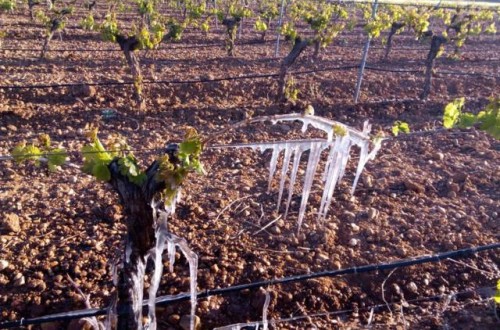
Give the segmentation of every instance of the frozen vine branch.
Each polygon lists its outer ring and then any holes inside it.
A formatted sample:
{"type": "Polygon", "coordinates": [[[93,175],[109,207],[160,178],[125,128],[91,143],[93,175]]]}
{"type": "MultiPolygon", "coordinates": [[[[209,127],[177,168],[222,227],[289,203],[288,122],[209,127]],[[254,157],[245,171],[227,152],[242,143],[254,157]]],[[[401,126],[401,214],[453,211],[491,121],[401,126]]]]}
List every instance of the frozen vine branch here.
{"type": "Polygon", "coordinates": [[[285,218],[287,216],[297,178],[298,171],[302,154],[309,150],[306,170],[302,190],[302,196],[297,223],[298,230],[300,230],[305,214],[308,199],[314,179],[323,151],[329,151],[322,179],[324,186],[318,217],[319,222],[324,220],[331,204],[334,190],[338,182],[342,181],[350,155],[350,150],[352,146],[360,147],[360,155],[351,192],[354,192],[360,176],[367,162],[375,157],[381,146],[382,140],[377,138],[372,139],[369,134],[372,126],[365,122],[362,132],[341,123],[313,115],[291,114],[285,115],[263,116],[245,120],[235,124],[209,137],[207,141],[213,140],[217,136],[233,129],[237,129],[250,124],[266,122],[270,121],[273,125],[279,122],[288,121],[299,121],[303,123],[302,132],[306,132],[310,125],[326,133],[326,139],[315,139],[263,142],[219,146],[213,146],[217,148],[250,148],[261,151],[272,150],[272,154],[269,169],[268,191],[271,187],[279,157],[283,152],[283,162],[279,177],[280,178],[278,200],[278,209],[284,192],[285,181],[288,177],[288,197],[285,204],[285,218]],[[291,173],[289,170],[291,162],[291,173]]]}

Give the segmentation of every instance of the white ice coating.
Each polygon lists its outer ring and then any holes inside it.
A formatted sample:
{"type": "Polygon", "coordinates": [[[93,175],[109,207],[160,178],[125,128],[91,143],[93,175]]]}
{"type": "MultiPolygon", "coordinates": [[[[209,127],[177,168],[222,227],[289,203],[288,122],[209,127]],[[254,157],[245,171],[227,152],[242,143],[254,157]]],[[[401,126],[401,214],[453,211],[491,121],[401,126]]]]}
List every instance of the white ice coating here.
{"type": "MultiPolygon", "coordinates": [[[[280,178],[279,194],[277,202],[277,210],[278,212],[281,201],[283,193],[285,181],[286,179],[291,157],[292,153],[294,149],[290,148],[286,142],[285,145],[285,151],[280,178]]],[[[268,181],[271,182],[272,178],[268,181]]]]}
{"type": "MultiPolygon", "coordinates": [[[[168,231],[167,221],[170,213],[160,210],[153,207],[156,221],[156,247],[149,253],[154,262],[154,270],[149,291],[148,308],[149,323],[146,328],[149,330],[156,330],[155,302],[157,289],[158,290],[163,270],[162,255],[166,249],[169,261],[169,270],[173,273],[175,260],[175,253],[177,246],[189,263],[190,281],[190,294],[191,308],[190,329],[194,330],[194,323],[197,301],[197,279],[198,257],[189,247],[187,243],[184,239],[179,237],[168,231]]],[[[175,210],[175,206],[172,206],[169,211],[175,210]]]]}
{"type": "Polygon", "coordinates": [[[135,319],[137,322],[137,324],[142,324],[142,308],[143,304],[144,282],[144,278],[146,265],[147,257],[143,260],[139,260],[136,265],[137,267],[131,276],[133,290],[132,295],[132,306],[134,314],[135,319]]]}
{"type": "Polygon", "coordinates": [[[321,143],[311,143],[311,144],[304,181],[302,193],[302,197],[299,212],[299,216],[297,222],[297,230],[300,231],[308,199],[313,182],[314,176],[315,173],[320,160],[321,153],[325,146],[321,143]]]}
{"type": "MultiPolygon", "coordinates": [[[[265,300],[263,307],[262,322],[263,326],[263,330],[268,330],[268,318],[267,320],[268,314],[268,309],[270,302],[270,295],[268,291],[266,291],[266,295],[265,300]]],[[[258,330],[259,327],[257,325],[256,330],[258,330]]]]}
{"type": "MultiPolygon", "coordinates": [[[[157,330],[157,325],[155,312],[156,296],[160,283],[163,271],[162,254],[167,250],[169,261],[169,267],[171,272],[173,272],[175,259],[175,251],[177,247],[186,258],[189,264],[190,280],[190,290],[191,312],[190,329],[194,330],[194,323],[197,301],[197,279],[198,257],[189,247],[185,240],[169,232],[167,224],[168,217],[172,214],[175,209],[175,205],[180,195],[179,193],[170,207],[161,210],[158,203],[152,202],[152,210],[155,221],[155,232],[156,242],[155,247],[150,250],[143,260],[139,260],[137,264],[137,268],[131,278],[133,291],[132,296],[132,302],[135,319],[139,325],[139,329],[142,329],[142,314],[145,270],[147,262],[150,257],[154,264],[154,268],[148,293],[148,320],[144,326],[144,329],[151,330],[157,330]]],[[[110,328],[111,321],[116,315],[116,306],[111,306],[106,329],[110,328]]],[[[127,258],[126,262],[130,262],[129,246],[127,246],[127,258]]]]}
{"type": "Polygon", "coordinates": [[[305,151],[309,151],[309,155],[302,190],[302,196],[297,223],[299,231],[304,217],[308,199],[322,152],[327,148],[329,152],[322,178],[324,188],[318,214],[318,221],[325,218],[331,204],[335,188],[342,179],[350,156],[350,150],[353,145],[360,147],[360,155],[351,191],[354,192],[362,172],[368,161],[374,159],[381,146],[381,141],[372,141],[369,134],[372,126],[365,120],[362,132],[341,123],[317,116],[297,114],[283,115],[267,116],[251,119],[251,123],[270,121],[274,124],[284,121],[302,121],[302,132],[306,132],[309,125],[326,133],[327,139],[319,139],[264,142],[244,144],[236,144],[220,147],[250,148],[262,151],[272,149],[272,154],[269,169],[268,191],[271,187],[280,155],[284,149],[283,164],[279,174],[279,189],[277,205],[278,209],[283,195],[286,179],[289,178],[288,193],[284,218],[287,217],[300,163],[301,156],[305,151]],[[293,155],[293,160],[291,172],[289,176],[289,165],[293,155]]]}

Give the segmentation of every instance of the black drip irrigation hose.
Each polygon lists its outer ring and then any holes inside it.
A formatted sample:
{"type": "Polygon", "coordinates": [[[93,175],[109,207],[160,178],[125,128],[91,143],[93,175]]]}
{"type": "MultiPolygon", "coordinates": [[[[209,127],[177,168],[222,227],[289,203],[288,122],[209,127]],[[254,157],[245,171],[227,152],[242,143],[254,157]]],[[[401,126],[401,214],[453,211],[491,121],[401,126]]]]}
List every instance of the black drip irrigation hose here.
{"type": "MultiPolygon", "coordinates": [[[[332,270],[308,274],[299,275],[269,280],[265,280],[218,289],[207,290],[197,294],[197,299],[206,298],[212,296],[222,296],[249,289],[253,289],[281,284],[307,281],[307,280],[324,277],[332,277],[344,275],[366,273],[370,272],[390,270],[412,266],[427,263],[432,263],[442,261],[451,258],[463,258],[468,257],[482,251],[495,250],[500,248],[500,243],[496,243],[487,245],[445,252],[429,256],[423,256],[411,259],[405,259],[398,261],[389,263],[368,265],[337,270],[332,270]]],[[[28,325],[33,325],[57,321],[63,321],[87,317],[93,317],[107,314],[110,308],[95,308],[54,314],[34,318],[30,318],[13,321],[9,321],[0,323],[0,329],[13,328],[28,325]]],[[[173,296],[164,296],[156,298],[156,305],[166,305],[178,302],[190,300],[190,296],[187,292],[173,296]]]]}
{"type": "MultiPolygon", "coordinates": [[[[172,51],[184,49],[209,48],[218,48],[216,47],[225,48],[224,44],[220,43],[214,43],[212,44],[200,44],[186,45],[168,48],[145,49],[141,49],[141,51],[149,52],[160,51],[172,51]]],[[[48,49],[47,52],[122,52],[122,50],[117,48],[99,49],[84,49],[48,49]]],[[[0,48],[0,52],[2,51],[25,52],[41,52],[43,49],[33,48],[0,48]]],[[[258,45],[276,42],[272,40],[266,41],[252,41],[240,43],[236,43],[236,46],[258,45]]]]}
{"type": "MultiPolygon", "coordinates": [[[[173,80],[144,80],[142,84],[185,84],[208,83],[226,81],[250,79],[258,79],[279,77],[279,74],[255,74],[253,75],[247,75],[209,79],[173,80]]],[[[17,89],[41,89],[67,87],[88,86],[115,86],[132,85],[135,83],[131,81],[127,82],[99,82],[77,83],[50,84],[30,85],[0,85],[0,90],[17,89]]],[[[360,66],[357,65],[351,65],[347,66],[333,67],[317,69],[289,72],[293,75],[332,71],[356,69],[360,66]]],[[[400,73],[422,73],[422,70],[390,69],[381,68],[367,65],[365,69],[374,71],[400,73]]],[[[485,74],[448,71],[436,71],[435,74],[442,74],[472,76],[488,77],[493,78],[500,79],[500,76],[485,74]]]]}

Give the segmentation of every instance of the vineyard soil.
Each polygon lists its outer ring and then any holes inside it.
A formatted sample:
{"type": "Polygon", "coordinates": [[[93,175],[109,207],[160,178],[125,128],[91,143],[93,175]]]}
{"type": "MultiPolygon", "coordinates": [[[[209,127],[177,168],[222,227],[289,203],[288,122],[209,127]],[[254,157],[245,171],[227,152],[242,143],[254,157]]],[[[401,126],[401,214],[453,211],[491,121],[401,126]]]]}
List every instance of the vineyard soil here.
{"type": "MultiPolygon", "coordinates": [[[[211,82],[205,80],[254,74],[278,74],[279,66],[272,43],[247,43],[259,40],[260,34],[250,30],[250,24],[237,44],[235,57],[226,57],[223,29],[205,34],[187,30],[181,43],[162,44],[158,50],[139,53],[144,80],[165,80],[171,83],[145,84],[146,111],[140,113],[131,107],[134,88],[130,85],[106,86],[81,86],[0,90],[0,155],[6,155],[19,141],[35,139],[40,133],[49,133],[54,141],[75,152],[85,143],[84,129],[89,122],[99,126],[102,140],[116,132],[125,137],[145,167],[155,158],[151,150],[182,139],[185,126],[192,126],[204,135],[251,116],[302,112],[310,103],[317,114],[361,129],[364,120],[371,120],[374,132],[383,131],[388,137],[394,120],[408,121],[412,132],[427,132],[388,138],[375,160],[369,162],[353,197],[349,193],[356,161],[351,161],[346,178],[335,193],[335,198],[324,227],[315,223],[322,190],[317,177],[301,232],[296,234],[296,222],[301,190],[297,186],[288,219],[280,218],[284,210],[275,211],[279,180],[275,180],[269,193],[266,189],[270,154],[238,149],[207,149],[204,156],[207,176],[192,176],[183,191],[183,199],[169,225],[172,232],[186,239],[199,257],[198,290],[204,290],[305,273],[379,263],[498,242],[500,230],[500,142],[476,129],[442,131],[441,119],[444,104],[465,95],[467,111],[478,112],[488,103],[488,98],[499,94],[500,42],[497,36],[479,36],[465,43],[460,60],[438,59],[430,98],[426,102],[418,99],[424,80],[423,73],[400,73],[366,70],[359,104],[352,103],[357,69],[320,72],[293,76],[300,95],[296,104],[276,104],[277,78],[246,79],[211,82]],[[439,73],[440,70],[476,74],[467,76],[439,73]],[[188,84],[177,82],[200,79],[206,81],[188,84]],[[273,226],[259,230],[274,220],[273,226]]],[[[0,166],[0,259],[9,263],[0,272],[0,320],[13,320],[84,308],[84,300],[66,276],[70,276],[88,297],[92,307],[108,306],[114,293],[112,281],[113,266],[122,256],[125,227],[116,194],[109,186],[83,174],[77,166],[66,165],[51,175],[36,167],[3,161],[0,166]]],[[[450,260],[386,272],[318,279],[265,288],[271,295],[269,319],[348,310],[347,312],[275,324],[277,329],[359,329],[370,323],[373,329],[498,329],[499,324],[490,300],[499,272],[500,256],[496,250],[461,260],[450,260]],[[384,298],[392,311],[379,306],[370,318],[370,306],[385,304],[384,298]],[[484,289],[452,298],[452,294],[478,288],[484,289]],[[414,300],[443,294],[442,299],[430,301],[414,300]]],[[[10,25],[0,53],[1,86],[101,82],[128,82],[131,78],[117,44],[100,42],[98,34],[70,26],[52,42],[46,59],[38,60],[44,29],[29,22],[26,16],[19,22],[4,16],[4,23],[10,25]],[[94,51],[70,51],[66,49],[89,49],[94,51]],[[19,52],[19,48],[35,50],[19,52]]],[[[203,329],[261,319],[265,289],[248,291],[198,301],[197,313],[203,329]]],[[[312,46],[298,59],[291,71],[307,70],[359,64],[364,37],[360,28],[343,34],[314,60],[312,46]]],[[[390,60],[383,61],[384,47],[376,40],[368,56],[368,65],[389,69],[423,70],[428,47],[404,33],[394,37],[390,60]]],[[[217,143],[281,140],[304,137],[297,122],[269,127],[258,125],[225,134],[217,143]]],[[[189,291],[189,267],[179,253],[173,274],[164,273],[158,296],[189,291]]],[[[159,329],[181,329],[182,315],[189,315],[189,302],[158,307],[159,329]]],[[[81,329],[77,321],[47,324],[42,329],[81,329]]],[[[284,43],[280,57],[285,57],[290,45],[284,43]]],[[[71,157],[71,164],[80,164],[82,159],[71,157]]],[[[322,137],[318,131],[309,135],[322,137]]]]}

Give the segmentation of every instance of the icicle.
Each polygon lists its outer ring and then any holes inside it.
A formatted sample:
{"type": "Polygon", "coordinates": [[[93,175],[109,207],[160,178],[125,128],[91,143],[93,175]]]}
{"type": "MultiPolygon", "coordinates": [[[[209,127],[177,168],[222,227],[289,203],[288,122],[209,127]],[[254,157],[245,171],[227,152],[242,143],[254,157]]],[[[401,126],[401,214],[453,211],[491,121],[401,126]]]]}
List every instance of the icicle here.
{"type": "Polygon", "coordinates": [[[338,137],[335,142],[334,146],[330,150],[328,158],[331,163],[330,167],[328,168],[327,179],[320,206],[318,221],[325,218],[332,200],[333,193],[337,183],[341,181],[349,156],[350,141],[348,137],[338,137]]]}
{"type": "Polygon", "coordinates": [[[169,260],[169,272],[172,273],[173,273],[174,269],[175,257],[175,243],[169,240],[168,239],[167,246],[167,252],[169,260]]]}
{"type": "Polygon", "coordinates": [[[368,141],[367,140],[363,146],[361,146],[360,157],[357,168],[356,173],[355,179],[351,190],[351,194],[354,194],[355,189],[357,185],[359,178],[364,168],[369,160],[373,160],[380,149],[381,147],[381,141],[377,141],[373,142],[374,145],[371,151],[369,153],[368,150],[370,142],[368,141]]]}
{"type": "Polygon", "coordinates": [[[131,276],[132,286],[133,290],[132,295],[132,306],[135,318],[138,324],[142,324],[142,314],[143,298],[144,282],[145,268],[147,257],[146,259],[137,261],[137,268],[131,276]]]}
{"type": "Polygon", "coordinates": [[[190,274],[190,292],[191,308],[190,329],[193,330],[194,326],[195,315],[197,302],[197,275],[198,261],[198,257],[189,247],[187,243],[184,239],[178,237],[173,234],[170,234],[170,237],[166,239],[173,241],[179,248],[184,255],[187,260],[189,264],[190,274]]]}
{"type": "MultiPolygon", "coordinates": [[[[268,330],[268,321],[267,319],[268,309],[270,302],[270,296],[269,292],[266,291],[266,295],[264,304],[263,309],[263,314],[262,318],[263,330],[268,330]]],[[[257,328],[258,330],[258,325],[257,328]]]]}
{"type": "Polygon", "coordinates": [[[336,162],[337,155],[339,151],[340,145],[342,138],[340,137],[335,140],[334,145],[330,148],[325,169],[323,176],[323,181],[325,182],[324,189],[318,213],[318,221],[325,217],[326,214],[325,209],[329,199],[333,192],[336,182],[338,174],[336,170],[338,162],[336,162]]]}
{"type": "Polygon", "coordinates": [[[284,219],[286,219],[291,201],[294,189],[296,179],[298,170],[300,163],[300,159],[303,152],[302,148],[299,146],[295,146],[293,150],[293,162],[288,191],[288,199],[287,199],[285,212],[284,219]]]}
{"type": "Polygon", "coordinates": [[[302,193],[301,206],[300,204],[299,214],[297,222],[298,232],[300,230],[305,213],[307,202],[310,192],[317,166],[319,162],[321,153],[323,149],[321,144],[313,143],[311,146],[310,152],[307,165],[303,187],[302,193]]]}
{"type": "Polygon", "coordinates": [[[156,321],[155,307],[156,299],[156,294],[158,290],[160,284],[161,278],[163,271],[162,254],[165,249],[165,245],[166,237],[168,234],[168,230],[166,226],[167,222],[167,213],[160,211],[160,217],[157,218],[157,227],[155,233],[156,240],[156,244],[154,249],[151,254],[154,264],[154,268],[149,290],[148,305],[148,311],[149,323],[147,329],[150,330],[156,330],[157,326],[156,321]]]}
{"type": "Polygon", "coordinates": [[[274,173],[276,169],[278,157],[282,150],[280,145],[272,145],[271,147],[273,151],[269,167],[269,171],[268,188],[268,193],[271,189],[272,179],[273,179],[274,173]]]}
{"type": "Polygon", "coordinates": [[[280,181],[279,192],[277,203],[277,210],[278,212],[281,201],[284,188],[284,186],[288,171],[291,155],[293,150],[290,148],[288,143],[285,143],[285,152],[282,165],[280,181]]]}

